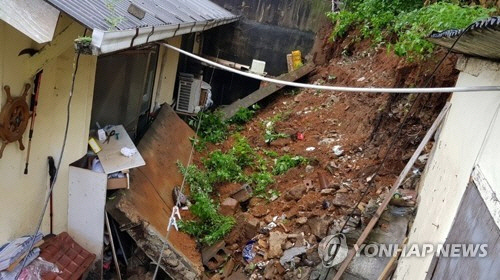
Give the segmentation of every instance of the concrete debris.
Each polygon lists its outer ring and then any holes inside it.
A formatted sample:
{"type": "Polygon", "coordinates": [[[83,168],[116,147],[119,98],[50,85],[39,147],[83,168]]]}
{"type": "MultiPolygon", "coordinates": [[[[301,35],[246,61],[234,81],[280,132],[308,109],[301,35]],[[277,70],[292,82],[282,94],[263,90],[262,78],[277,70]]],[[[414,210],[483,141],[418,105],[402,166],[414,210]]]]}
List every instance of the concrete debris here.
{"type": "Polygon", "coordinates": [[[284,251],[283,255],[280,259],[280,264],[283,266],[295,260],[294,259],[294,258],[303,254],[306,253],[307,249],[306,245],[301,247],[293,247],[284,251]]]}
{"type": "Polygon", "coordinates": [[[305,168],[305,172],[308,173],[312,173],[314,171],[314,167],[310,165],[307,165],[305,168]]]}
{"type": "Polygon", "coordinates": [[[330,145],[336,142],[337,140],[333,138],[325,138],[321,140],[318,143],[318,145],[330,145]]]}
{"type": "Polygon", "coordinates": [[[348,194],[339,192],[337,192],[337,193],[332,201],[332,203],[334,206],[343,207],[350,207],[352,206],[350,202],[348,194]]]}
{"type": "Polygon", "coordinates": [[[296,201],[300,199],[303,195],[306,190],[306,187],[301,185],[299,185],[294,187],[287,192],[286,192],[284,196],[285,200],[289,201],[294,200],[296,201]]]}
{"type": "Polygon", "coordinates": [[[234,215],[239,205],[239,203],[236,199],[229,197],[228,197],[221,203],[220,208],[220,213],[225,216],[230,216],[234,215]]]}
{"type": "Polygon", "coordinates": [[[332,150],[334,154],[338,157],[339,157],[343,155],[344,151],[340,145],[335,145],[337,146],[334,146],[332,150]]]}
{"type": "Polygon", "coordinates": [[[269,249],[267,255],[268,258],[277,258],[281,256],[283,252],[282,247],[282,246],[285,242],[287,238],[287,234],[282,233],[278,231],[272,231],[274,232],[270,232],[269,239],[269,249]]]}
{"type": "Polygon", "coordinates": [[[334,193],[335,191],[336,190],[331,188],[327,188],[320,191],[322,192],[319,192],[323,195],[329,195],[334,193]]]}
{"type": "Polygon", "coordinates": [[[265,206],[267,205],[260,204],[256,206],[252,209],[252,215],[257,218],[260,218],[265,216],[271,211],[265,206]]]}
{"type": "Polygon", "coordinates": [[[245,221],[244,230],[245,237],[248,239],[252,239],[253,237],[257,235],[259,228],[259,220],[252,216],[247,213],[245,213],[244,220],[245,221]]]}
{"type": "Polygon", "coordinates": [[[296,222],[299,224],[306,224],[308,219],[306,218],[308,217],[300,217],[296,219],[296,222]]]}
{"type": "Polygon", "coordinates": [[[203,248],[201,253],[202,257],[202,261],[203,265],[207,267],[210,270],[214,270],[222,266],[225,262],[226,258],[230,256],[230,252],[225,248],[225,241],[221,241],[209,247],[203,248]]]}
{"type": "Polygon", "coordinates": [[[229,259],[224,266],[222,270],[222,275],[221,275],[223,279],[225,279],[229,277],[232,273],[234,269],[235,265],[233,258],[229,258],[229,259]]]}
{"type": "Polygon", "coordinates": [[[332,217],[328,215],[324,215],[320,217],[318,217],[310,218],[307,223],[311,229],[311,233],[318,237],[319,238],[323,238],[326,236],[328,229],[330,225],[333,221],[332,217]]]}
{"type": "Polygon", "coordinates": [[[232,193],[230,196],[235,199],[240,203],[245,202],[251,199],[252,197],[253,190],[251,186],[248,184],[244,184],[240,189],[232,193]]]}
{"type": "Polygon", "coordinates": [[[306,151],[311,152],[315,150],[317,148],[310,146],[312,147],[308,147],[307,146],[306,151]]]}

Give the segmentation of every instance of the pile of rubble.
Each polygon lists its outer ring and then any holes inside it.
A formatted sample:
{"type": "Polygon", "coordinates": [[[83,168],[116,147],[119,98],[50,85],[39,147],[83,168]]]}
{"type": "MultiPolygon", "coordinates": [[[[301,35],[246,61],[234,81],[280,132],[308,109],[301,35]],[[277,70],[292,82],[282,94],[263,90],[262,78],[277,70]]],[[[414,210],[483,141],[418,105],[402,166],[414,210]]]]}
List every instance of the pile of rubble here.
{"type": "MultiPolygon", "coordinates": [[[[344,186],[323,183],[325,179],[319,176],[320,184],[313,184],[311,180],[307,180],[282,195],[288,205],[295,205],[307,194],[315,193],[321,196],[322,200],[311,203],[310,207],[290,212],[291,207],[283,207],[284,213],[273,216],[266,207],[267,202],[261,199],[251,197],[251,189],[247,184],[222,202],[221,211],[227,215],[235,215],[239,227],[225,240],[202,250],[202,257],[205,268],[212,273],[211,279],[320,279],[329,269],[323,266],[321,242],[338,233],[346,220],[346,215],[335,219],[335,209],[339,207],[349,207],[353,204],[346,195],[348,189],[344,186]],[[330,209],[332,214],[320,214],[315,208],[330,209]],[[244,213],[240,208],[241,204],[251,209],[244,213]],[[237,234],[237,240],[248,240],[243,243],[239,242],[231,243],[237,234]]],[[[370,236],[369,242],[374,243],[401,242],[406,235],[407,228],[415,203],[415,192],[411,190],[404,190],[393,199],[393,203],[383,215],[378,226],[370,236]]],[[[385,194],[382,192],[366,204],[362,202],[348,221],[343,231],[347,239],[347,245],[351,248],[360,236],[363,228],[377,209],[385,194]]],[[[355,260],[352,265],[354,270],[362,269],[361,274],[356,271],[349,271],[355,276],[362,278],[367,265],[355,260]]],[[[381,259],[375,268],[370,268],[374,274],[383,270],[388,260],[381,259]]]]}

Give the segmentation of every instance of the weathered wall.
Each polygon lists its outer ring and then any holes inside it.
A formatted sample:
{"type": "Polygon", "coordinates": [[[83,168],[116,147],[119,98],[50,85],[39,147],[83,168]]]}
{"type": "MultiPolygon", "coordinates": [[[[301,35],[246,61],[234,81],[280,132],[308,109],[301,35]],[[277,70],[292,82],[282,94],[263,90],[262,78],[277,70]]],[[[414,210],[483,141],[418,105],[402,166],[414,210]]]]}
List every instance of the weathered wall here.
{"type": "Polygon", "coordinates": [[[272,75],[278,75],[287,72],[286,54],[297,49],[302,51],[304,55],[310,52],[313,46],[316,32],[324,24],[325,14],[331,7],[331,1],[319,0],[252,0],[248,1],[234,0],[213,0],[217,4],[242,17],[240,21],[229,25],[216,28],[206,32],[203,53],[244,64],[250,65],[253,59],[263,60],[267,62],[266,71],[272,75]]]}
{"type": "MultiPolygon", "coordinates": [[[[48,186],[48,173],[47,156],[53,156],[57,160],[62,142],[66,118],[66,106],[70,87],[74,56],[71,40],[59,56],[49,61],[44,68],[35,129],[33,139],[29,172],[28,176],[23,174],[26,155],[26,151],[20,151],[16,143],[8,144],[0,163],[0,244],[8,240],[34,231],[41,210],[48,186]]],[[[72,113],[67,145],[58,181],[54,193],[54,228],[57,233],[67,229],[67,207],[68,165],[86,153],[88,133],[92,101],[93,83],[95,73],[96,57],[81,56],[79,71],[76,80],[73,102],[71,109],[72,113]]],[[[18,56],[19,51],[25,48],[40,47],[27,37],[4,22],[0,22],[0,75],[1,86],[10,85],[13,95],[19,95],[24,84],[34,82],[26,70],[32,61],[28,55],[18,56]]],[[[55,37],[72,21],[63,16],[59,21],[55,37]]],[[[45,217],[42,230],[48,234],[49,226],[48,216],[45,217]]],[[[82,34],[85,28],[81,27],[78,33],[73,34],[73,39],[82,34]]],[[[28,139],[26,131],[23,143],[27,146],[28,139]]],[[[5,92],[1,96],[2,106],[5,101],[5,92]]]]}
{"type": "MultiPolygon", "coordinates": [[[[483,169],[488,171],[486,176],[493,188],[500,191],[500,181],[498,177],[498,159],[500,155],[499,139],[492,136],[500,134],[500,126],[498,122],[491,126],[500,105],[500,92],[473,93],[454,93],[451,99],[452,106],[443,127],[421,181],[421,191],[418,212],[409,236],[408,244],[415,244],[430,243],[435,244],[444,243],[448,235],[473,169],[479,158],[483,169]],[[490,147],[485,150],[481,147],[490,147]]],[[[465,63],[459,63],[461,72],[457,82],[457,86],[500,85],[500,64],[472,58],[465,63]]],[[[395,279],[424,279],[429,269],[432,259],[431,255],[424,258],[405,258],[401,259],[395,275],[395,279]]]]}

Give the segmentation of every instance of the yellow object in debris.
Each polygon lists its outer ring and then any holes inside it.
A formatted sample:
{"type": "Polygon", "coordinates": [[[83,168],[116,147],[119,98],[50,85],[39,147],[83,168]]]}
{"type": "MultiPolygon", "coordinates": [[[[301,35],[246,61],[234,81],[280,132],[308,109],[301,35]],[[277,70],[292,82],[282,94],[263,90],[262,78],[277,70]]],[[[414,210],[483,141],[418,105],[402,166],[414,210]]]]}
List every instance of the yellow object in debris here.
{"type": "Polygon", "coordinates": [[[296,51],[292,51],[292,57],[293,65],[294,71],[302,66],[303,66],[302,61],[301,51],[299,50],[294,50],[296,51]]]}
{"type": "Polygon", "coordinates": [[[89,139],[88,143],[91,148],[96,154],[100,152],[102,149],[95,138],[93,138],[93,137],[89,139]]]}

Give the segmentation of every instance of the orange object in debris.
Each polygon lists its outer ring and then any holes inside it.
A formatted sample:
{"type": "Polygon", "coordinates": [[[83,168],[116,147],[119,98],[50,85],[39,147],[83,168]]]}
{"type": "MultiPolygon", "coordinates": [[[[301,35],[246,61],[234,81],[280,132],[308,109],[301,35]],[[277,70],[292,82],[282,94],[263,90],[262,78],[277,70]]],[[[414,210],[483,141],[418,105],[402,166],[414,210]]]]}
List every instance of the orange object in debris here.
{"type": "Polygon", "coordinates": [[[303,65],[302,62],[302,58],[301,51],[297,50],[293,51],[292,52],[292,56],[293,66],[294,70],[299,68],[303,65]]]}

